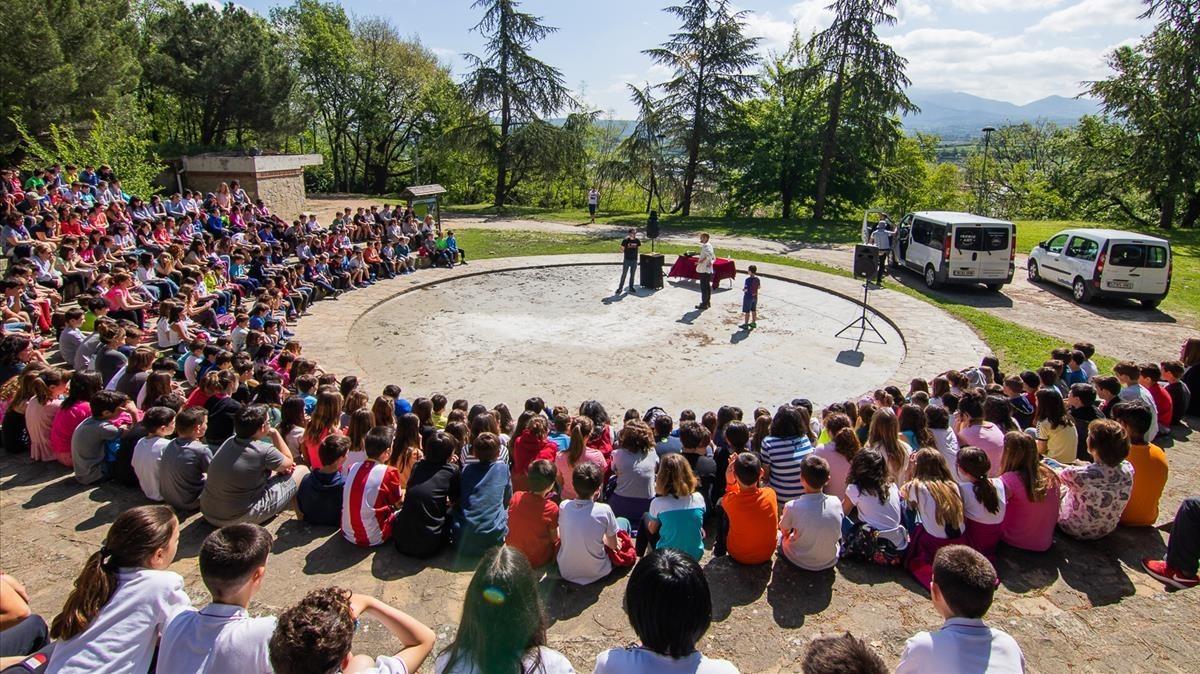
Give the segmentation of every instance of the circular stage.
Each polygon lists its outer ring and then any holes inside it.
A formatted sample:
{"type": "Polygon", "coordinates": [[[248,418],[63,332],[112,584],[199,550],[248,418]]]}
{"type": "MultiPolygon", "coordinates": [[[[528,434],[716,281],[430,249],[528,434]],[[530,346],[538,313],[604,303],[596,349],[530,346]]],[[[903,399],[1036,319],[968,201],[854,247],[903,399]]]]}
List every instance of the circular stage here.
{"type": "Polygon", "coordinates": [[[442,394],[490,405],[503,401],[517,412],[525,398],[535,395],[573,408],[586,399],[599,399],[614,416],[629,407],[662,406],[675,416],[685,406],[701,411],[732,403],[748,411],[758,404],[772,407],[801,396],[821,405],[859,395],[889,380],[906,357],[902,336],[880,316],[867,312],[887,343],[869,332],[856,350],[858,330],[833,335],[861,314],[859,305],[840,296],[796,282],[763,278],[757,330],[741,331],[741,279],[714,292],[710,311],[695,311],[700,291],[695,281],[670,282],[662,290],[612,295],[621,271],[618,266],[591,264],[515,269],[454,278],[414,288],[374,305],[356,320],[347,338],[351,357],[372,384],[400,383],[408,395],[442,394]]]}

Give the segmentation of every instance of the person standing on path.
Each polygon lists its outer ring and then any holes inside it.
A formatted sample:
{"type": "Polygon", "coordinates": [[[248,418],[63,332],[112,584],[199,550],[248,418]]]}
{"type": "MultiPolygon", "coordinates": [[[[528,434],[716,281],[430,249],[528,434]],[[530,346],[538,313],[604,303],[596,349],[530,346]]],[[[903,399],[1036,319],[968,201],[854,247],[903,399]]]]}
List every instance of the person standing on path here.
{"type": "Polygon", "coordinates": [[[701,310],[710,309],[711,291],[711,285],[715,255],[714,249],[709,242],[710,236],[706,233],[700,233],[700,240],[701,245],[696,267],[699,277],[701,293],[701,303],[695,307],[701,310]]]}
{"type": "Polygon", "coordinates": [[[591,224],[595,224],[595,218],[598,207],[598,203],[600,195],[599,191],[595,186],[589,190],[587,200],[588,208],[591,221],[591,224]]]}
{"type": "Polygon", "coordinates": [[[872,242],[877,249],[877,272],[876,285],[880,286],[887,267],[887,257],[890,250],[892,237],[886,220],[881,219],[875,231],[872,235],[872,242]]]}
{"type": "Polygon", "coordinates": [[[641,242],[637,236],[636,229],[631,228],[621,243],[621,247],[623,251],[623,257],[621,279],[615,294],[619,294],[624,286],[627,272],[629,279],[628,293],[634,293],[635,275],[637,271],[639,246],[641,242]]]}

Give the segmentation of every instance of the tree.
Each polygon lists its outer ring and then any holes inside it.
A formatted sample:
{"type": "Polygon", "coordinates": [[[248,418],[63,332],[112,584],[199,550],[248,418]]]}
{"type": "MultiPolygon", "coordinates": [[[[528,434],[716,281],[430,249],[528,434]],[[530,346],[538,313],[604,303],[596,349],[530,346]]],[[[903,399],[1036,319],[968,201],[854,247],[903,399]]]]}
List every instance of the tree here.
{"type": "Polygon", "coordinates": [[[1182,215],[1181,226],[1192,227],[1200,216],[1200,6],[1193,0],[1148,0],[1143,18],[1159,18],[1155,28],[1135,46],[1119,46],[1107,59],[1115,74],[1109,79],[1092,83],[1088,91],[1102,100],[1104,111],[1123,125],[1129,145],[1114,147],[1120,154],[1113,156],[1128,162],[1135,184],[1148,192],[1158,212],[1157,225],[1170,230],[1177,216],[1182,215]]]}
{"type": "Polygon", "coordinates": [[[53,124],[71,128],[84,127],[91,123],[96,113],[106,116],[120,109],[137,84],[141,69],[134,54],[133,41],[138,32],[130,17],[130,3],[125,0],[6,0],[0,15],[0,32],[9,46],[0,62],[0,155],[12,155],[21,139],[16,129],[19,122],[33,138],[44,138],[53,124]]]}
{"type": "Polygon", "coordinates": [[[313,0],[297,0],[291,7],[272,10],[273,20],[292,38],[289,47],[291,61],[298,72],[305,91],[317,110],[328,151],[328,160],[333,180],[333,189],[349,192],[351,180],[351,130],[359,76],[356,51],[348,17],[341,5],[313,0]]]}
{"type": "Polygon", "coordinates": [[[784,56],[774,56],[764,68],[760,80],[762,96],[740,103],[729,123],[722,155],[724,164],[730,168],[731,198],[735,204],[745,207],[778,203],[783,219],[794,217],[794,203],[811,190],[816,174],[822,111],[819,105],[824,82],[820,79],[798,77],[813,67],[813,54],[794,37],[792,46],[784,56]]]}
{"type": "Polygon", "coordinates": [[[618,175],[635,183],[646,195],[645,211],[649,212],[657,199],[658,210],[662,210],[663,183],[669,179],[666,175],[670,154],[669,146],[668,121],[659,101],[655,100],[651,87],[647,85],[641,89],[627,84],[631,99],[637,110],[637,119],[631,134],[622,141],[617,150],[617,157],[611,170],[618,175]]]}
{"type": "Polygon", "coordinates": [[[26,152],[25,168],[30,169],[55,163],[81,166],[94,166],[109,165],[121,181],[123,190],[128,193],[147,197],[157,191],[154,181],[162,168],[159,158],[151,151],[150,143],[143,132],[143,121],[132,107],[106,118],[95,112],[86,132],[81,133],[71,126],[51,124],[46,134],[48,141],[44,143],[17,121],[16,130],[24,145],[26,152]]]}
{"type": "Polygon", "coordinates": [[[224,145],[231,132],[237,144],[241,144],[246,133],[269,132],[276,128],[284,115],[296,78],[284,54],[282,37],[262,18],[231,2],[220,9],[204,3],[189,4],[176,0],[164,4],[150,16],[146,29],[150,52],[145,61],[144,86],[161,89],[177,101],[175,123],[184,133],[183,142],[203,146],[224,145]]]}
{"type": "Polygon", "coordinates": [[[899,138],[899,126],[894,119],[895,113],[917,111],[904,92],[910,82],[904,73],[906,62],[874,32],[877,25],[894,26],[896,0],[835,0],[831,7],[836,14],[831,26],[812,37],[811,45],[818,58],[819,72],[813,74],[829,77],[831,81],[826,97],[827,112],[821,148],[821,160],[816,182],[813,210],[814,219],[824,218],[835,165],[859,161],[878,161],[899,138]],[[839,151],[839,135],[845,126],[853,126],[858,134],[860,153],[839,151]]]}
{"type": "Polygon", "coordinates": [[[388,179],[408,173],[398,165],[418,135],[428,130],[432,97],[445,94],[446,90],[442,85],[449,82],[449,71],[438,64],[436,57],[418,43],[401,39],[396,28],[385,19],[369,18],[357,21],[353,29],[359,64],[359,82],[354,107],[352,148],[356,159],[354,163],[362,169],[362,186],[376,195],[387,192],[388,179]]]}
{"type": "Polygon", "coordinates": [[[755,51],[759,40],[744,35],[745,11],[731,12],[728,0],[687,0],[685,4],[666,7],[665,11],[679,18],[681,26],[661,47],[643,51],[656,62],[673,69],[673,79],[659,85],[665,93],[664,104],[672,116],[678,118],[687,158],[683,178],[683,194],[680,208],[684,216],[690,215],[701,163],[712,150],[727,111],[754,91],[755,77],[745,72],[759,63],[755,51]]]}
{"type": "MultiPolygon", "coordinates": [[[[481,57],[471,54],[464,55],[473,68],[464,84],[469,100],[483,109],[490,128],[485,137],[485,148],[493,158],[496,176],[493,203],[497,208],[505,205],[518,178],[510,180],[510,171],[513,165],[530,165],[531,157],[518,155],[517,151],[536,152],[537,148],[523,142],[518,149],[513,141],[514,132],[522,127],[560,110],[571,100],[560,71],[533,57],[529,52],[530,47],[556,31],[554,27],[544,25],[541,18],[518,10],[519,3],[514,0],[476,0],[471,8],[484,8],[484,15],[473,29],[486,36],[485,55],[481,57]],[[498,125],[491,120],[498,116],[498,125]]],[[[546,129],[537,129],[532,135],[541,134],[546,129]]]]}

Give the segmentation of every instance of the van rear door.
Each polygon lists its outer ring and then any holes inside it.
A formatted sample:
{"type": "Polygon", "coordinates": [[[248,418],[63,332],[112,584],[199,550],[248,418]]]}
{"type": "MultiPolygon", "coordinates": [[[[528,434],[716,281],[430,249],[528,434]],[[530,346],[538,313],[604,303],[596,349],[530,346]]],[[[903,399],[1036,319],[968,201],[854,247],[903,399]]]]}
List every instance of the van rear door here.
{"type": "Polygon", "coordinates": [[[1013,230],[1011,225],[983,225],[981,229],[980,246],[978,252],[980,278],[992,280],[1008,278],[1013,230]]]}
{"type": "Polygon", "coordinates": [[[1126,241],[1114,240],[1110,243],[1105,266],[1100,279],[1101,290],[1114,293],[1129,293],[1159,295],[1167,293],[1168,283],[1170,251],[1166,244],[1162,244],[1138,241],[1126,241]]]}
{"type": "Polygon", "coordinates": [[[980,269],[979,250],[982,246],[983,228],[980,224],[954,224],[952,228],[951,248],[948,263],[948,276],[950,281],[976,279],[980,278],[980,269]]]}

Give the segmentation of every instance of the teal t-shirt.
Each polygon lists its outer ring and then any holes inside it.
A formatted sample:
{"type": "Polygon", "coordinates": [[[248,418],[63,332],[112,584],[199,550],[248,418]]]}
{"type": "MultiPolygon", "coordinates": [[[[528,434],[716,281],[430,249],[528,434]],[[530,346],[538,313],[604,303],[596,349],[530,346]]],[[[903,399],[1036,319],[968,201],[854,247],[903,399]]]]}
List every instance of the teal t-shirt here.
{"type": "Polygon", "coordinates": [[[696,492],[687,497],[656,496],[651,503],[648,516],[660,523],[658,548],[672,548],[684,553],[697,560],[702,556],[704,549],[702,533],[705,508],[703,496],[696,492]]]}

